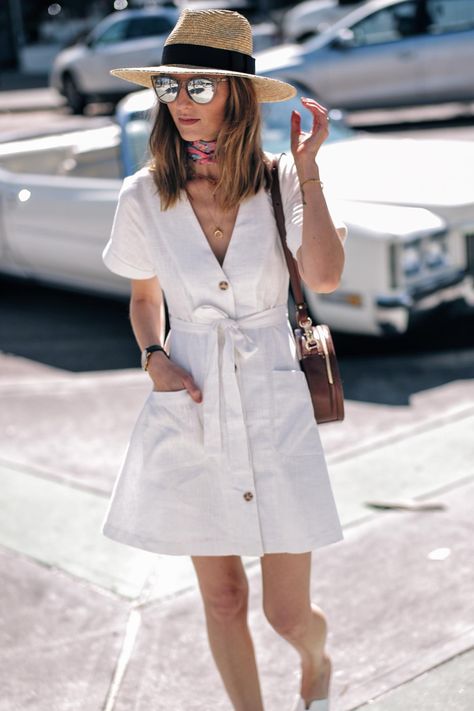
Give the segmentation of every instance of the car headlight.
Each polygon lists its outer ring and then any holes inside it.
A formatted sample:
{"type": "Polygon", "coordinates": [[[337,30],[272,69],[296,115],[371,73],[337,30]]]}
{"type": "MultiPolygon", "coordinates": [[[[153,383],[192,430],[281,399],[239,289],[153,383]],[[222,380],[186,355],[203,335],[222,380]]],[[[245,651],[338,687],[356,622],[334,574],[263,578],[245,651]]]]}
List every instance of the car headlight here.
{"type": "Polygon", "coordinates": [[[421,239],[419,238],[411,241],[404,244],[401,251],[401,272],[405,278],[410,278],[422,275],[426,275],[436,269],[442,268],[448,264],[449,260],[447,237],[447,232],[443,231],[432,234],[421,239]]]}
{"type": "Polygon", "coordinates": [[[420,272],[422,268],[423,260],[421,245],[420,241],[404,244],[401,257],[401,265],[402,271],[405,277],[410,277],[414,276],[420,272]]]}
{"type": "Polygon", "coordinates": [[[424,246],[424,259],[427,269],[433,269],[447,265],[448,260],[448,247],[445,234],[431,236],[426,242],[424,246]]]}

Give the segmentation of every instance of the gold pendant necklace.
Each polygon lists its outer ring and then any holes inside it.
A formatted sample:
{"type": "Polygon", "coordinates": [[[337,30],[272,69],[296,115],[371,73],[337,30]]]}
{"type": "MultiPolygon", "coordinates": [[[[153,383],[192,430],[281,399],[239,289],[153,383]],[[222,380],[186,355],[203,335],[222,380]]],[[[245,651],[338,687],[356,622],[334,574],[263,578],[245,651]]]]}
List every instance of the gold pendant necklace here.
{"type": "MultiPolygon", "coordinates": [[[[213,233],[215,238],[221,239],[225,236],[224,235],[223,229],[216,225],[216,226],[213,233]]],[[[216,222],[215,219],[214,222],[216,222]]],[[[213,198],[214,200],[214,195],[213,198]]]]}
{"type": "MultiPolygon", "coordinates": [[[[210,216],[215,225],[213,232],[213,236],[218,239],[222,239],[224,236],[224,230],[219,226],[215,223],[217,222],[214,216],[208,211],[210,216]]],[[[207,180],[215,185],[218,179],[209,178],[206,176],[195,176],[207,180]]],[[[187,190],[186,191],[187,194],[192,203],[193,199],[187,190]]],[[[214,192],[212,196],[213,198],[213,202],[215,202],[215,197],[214,192]]]]}

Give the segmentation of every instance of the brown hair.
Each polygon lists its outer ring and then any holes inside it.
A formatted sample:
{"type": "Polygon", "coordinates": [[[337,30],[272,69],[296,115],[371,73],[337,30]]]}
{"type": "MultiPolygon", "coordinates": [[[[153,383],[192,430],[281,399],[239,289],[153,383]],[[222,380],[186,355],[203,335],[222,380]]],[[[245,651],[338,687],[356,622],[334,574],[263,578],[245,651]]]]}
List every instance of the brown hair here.
{"type": "MultiPolygon", "coordinates": [[[[229,83],[230,87],[224,124],[218,134],[215,155],[221,165],[220,178],[216,188],[216,201],[222,208],[229,209],[235,207],[243,200],[257,193],[264,184],[268,190],[271,179],[270,169],[261,145],[260,131],[261,125],[260,108],[252,82],[242,77],[231,77],[229,83]]],[[[186,147],[165,104],[158,104],[157,114],[150,136],[148,145],[151,156],[148,166],[160,196],[161,209],[165,210],[174,206],[179,199],[188,179],[186,147]]]]}

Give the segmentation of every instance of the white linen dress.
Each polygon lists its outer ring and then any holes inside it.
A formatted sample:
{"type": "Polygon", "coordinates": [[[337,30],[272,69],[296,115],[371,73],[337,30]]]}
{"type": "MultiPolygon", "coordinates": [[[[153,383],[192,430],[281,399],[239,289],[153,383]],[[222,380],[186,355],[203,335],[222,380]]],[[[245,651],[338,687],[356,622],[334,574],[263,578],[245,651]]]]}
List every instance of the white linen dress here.
{"type": "MultiPolygon", "coordinates": [[[[171,359],[190,372],[203,393],[203,402],[195,403],[186,390],[167,392],[150,391],[135,421],[100,532],[115,541],[161,554],[184,555],[231,555],[256,556],[276,552],[302,553],[344,539],[305,376],[300,369],[287,308],[289,276],[273,212],[271,196],[264,188],[240,205],[234,229],[222,267],[215,256],[185,194],[176,207],[162,212],[153,179],[146,166],[124,179],[109,240],[101,256],[108,269],[129,279],[147,279],[157,274],[169,308],[170,326],[166,344],[171,359]]],[[[282,155],[279,171],[289,247],[295,257],[302,238],[302,214],[301,193],[292,156],[282,155]]],[[[334,224],[343,239],[347,234],[347,227],[330,211],[334,224]]]]}

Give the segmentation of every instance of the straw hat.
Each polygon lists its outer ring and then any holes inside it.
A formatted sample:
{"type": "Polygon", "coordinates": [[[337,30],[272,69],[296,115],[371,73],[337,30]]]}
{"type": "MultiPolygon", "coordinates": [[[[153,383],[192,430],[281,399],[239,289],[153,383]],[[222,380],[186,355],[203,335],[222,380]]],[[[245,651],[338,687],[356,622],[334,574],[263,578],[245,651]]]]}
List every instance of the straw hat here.
{"type": "Polygon", "coordinates": [[[184,9],[165,43],[162,55],[162,64],[158,66],[119,68],[109,71],[113,75],[142,86],[152,88],[151,75],[156,74],[170,75],[178,73],[235,76],[251,79],[255,87],[259,102],[275,102],[287,100],[296,95],[296,89],[288,83],[262,76],[255,76],[255,60],[252,56],[253,46],[251,26],[245,17],[234,11],[214,9],[202,10],[184,9]]]}

